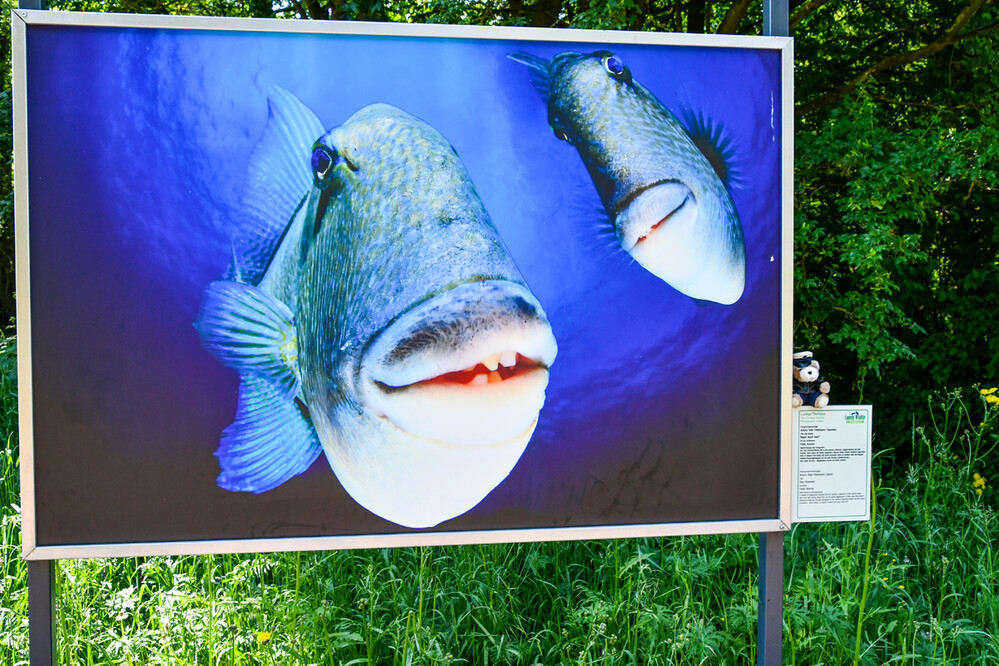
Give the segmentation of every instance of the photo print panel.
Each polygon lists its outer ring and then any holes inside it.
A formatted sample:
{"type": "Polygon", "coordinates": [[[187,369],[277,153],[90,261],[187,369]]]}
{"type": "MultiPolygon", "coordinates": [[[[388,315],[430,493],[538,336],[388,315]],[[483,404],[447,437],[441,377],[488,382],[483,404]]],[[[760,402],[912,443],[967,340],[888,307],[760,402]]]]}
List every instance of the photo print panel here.
{"type": "Polygon", "coordinates": [[[311,549],[764,531],[786,528],[789,334],[791,53],[788,39],[428,26],[16,12],[15,23],[19,306],[25,555],[31,558],[311,549]]]}

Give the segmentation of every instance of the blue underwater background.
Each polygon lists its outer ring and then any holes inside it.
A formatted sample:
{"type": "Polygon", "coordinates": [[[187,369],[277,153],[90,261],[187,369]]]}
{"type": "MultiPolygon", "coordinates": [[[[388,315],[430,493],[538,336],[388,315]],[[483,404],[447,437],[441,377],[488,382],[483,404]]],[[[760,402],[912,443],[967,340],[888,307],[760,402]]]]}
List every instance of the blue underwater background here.
{"type": "Polygon", "coordinates": [[[178,30],[32,26],[28,33],[28,68],[31,303],[36,531],[38,545],[390,533],[408,531],[363,510],[342,490],[323,456],[304,474],[261,496],[229,493],[216,487],[218,437],[235,415],[237,376],[206,353],[193,326],[205,286],[223,275],[229,262],[246,163],[267,119],[266,90],[274,84],[287,88],[332,128],[369,103],[388,102],[430,123],[454,145],[523,276],[548,313],[559,347],[538,429],[511,475],[471,511],[434,529],[445,530],[657,523],[777,517],[781,238],[780,215],[781,97],[779,52],[751,49],[178,30]],[[593,185],[575,148],[555,138],[524,66],[505,56],[516,50],[547,58],[564,51],[590,52],[605,49],[619,54],[640,81],[677,115],[707,118],[731,143],[734,199],[747,241],[747,287],[734,306],[695,302],[644,270],[618,247],[593,185]]]}

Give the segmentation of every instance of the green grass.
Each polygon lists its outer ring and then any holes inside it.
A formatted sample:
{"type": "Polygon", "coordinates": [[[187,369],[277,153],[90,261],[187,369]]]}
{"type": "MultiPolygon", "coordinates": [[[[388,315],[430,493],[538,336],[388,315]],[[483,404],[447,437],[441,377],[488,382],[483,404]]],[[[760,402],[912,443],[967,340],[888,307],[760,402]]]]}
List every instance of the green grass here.
{"type": "MultiPolygon", "coordinates": [[[[657,539],[273,554],[78,560],[57,562],[57,647],[61,664],[285,664],[752,664],[756,659],[757,541],[755,534],[657,539]]],[[[999,664],[999,575],[996,550],[999,528],[992,486],[999,410],[980,394],[947,392],[914,416],[913,443],[916,455],[904,470],[883,470],[876,491],[878,507],[874,523],[797,524],[787,539],[784,628],[784,663],[810,666],[859,664],[999,664]],[[975,473],[986,478],[983,494],[975,483],[975,473]]],[[[26,565],[20,559],[14,344],[8,339],[0,351],[0,394],[4,447],[0,454],[0,572],[0,664],[27,663],[26,565]]]]}

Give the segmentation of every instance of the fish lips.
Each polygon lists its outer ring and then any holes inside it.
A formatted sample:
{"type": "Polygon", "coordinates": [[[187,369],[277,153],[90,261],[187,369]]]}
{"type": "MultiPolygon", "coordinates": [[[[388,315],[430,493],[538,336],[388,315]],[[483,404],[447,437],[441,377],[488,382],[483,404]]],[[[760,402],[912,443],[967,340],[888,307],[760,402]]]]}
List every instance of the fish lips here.
{"type": "Polygon", "coordinates": [[[615,217],[615,230],[621,246],[643,267],[681,292],[694,298],[730,305],[741,297],[745,284],[745,254],[741,231],[732,203],[728,198],[709,194],[698,197],[686,184],[665,179],[644,188],[630,198],[615,217]]]}
{"type": "Polygon", "coordinates": [[[476,447],[497,445],[533,432],[545,395],[551,365],[558,351],[551,327],[538,300],[522,285],[508,280],[489,280],[461,284],[420,303],[397,318],[376,337],[363,356],[360,368],[360,386],[368,410],[406,432],[435,441],[440,446],[476,447]]]}

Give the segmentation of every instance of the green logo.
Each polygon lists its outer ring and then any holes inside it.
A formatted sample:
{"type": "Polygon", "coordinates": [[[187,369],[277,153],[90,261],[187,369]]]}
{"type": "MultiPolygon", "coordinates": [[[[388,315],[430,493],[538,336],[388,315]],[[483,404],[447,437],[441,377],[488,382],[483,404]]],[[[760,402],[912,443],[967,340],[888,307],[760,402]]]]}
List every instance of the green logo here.
{"type": "Polygon", "coordinates": [[[858,411],[854,411],[845,417],[845,422],[848,424],[861,424],[865,423],[866,419],[866,414],[862,413],[858,411]]]}

